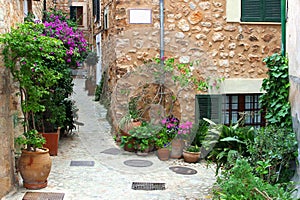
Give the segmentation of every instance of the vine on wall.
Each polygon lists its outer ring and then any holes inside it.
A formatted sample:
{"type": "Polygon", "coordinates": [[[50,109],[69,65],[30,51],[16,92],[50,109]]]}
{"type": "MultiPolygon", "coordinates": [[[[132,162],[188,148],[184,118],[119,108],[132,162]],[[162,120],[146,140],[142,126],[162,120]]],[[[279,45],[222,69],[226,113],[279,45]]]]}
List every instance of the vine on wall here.
{"type": "Polygon", "coordinates": [[[264,79],[261,89],[267,92],[260,96],[259,100],[262,106],[262,107],[266,108],[266,115],[265,117],[268,123],[292,130],[291,107],[289,101],[289,88],[290,86],[288,72],[288,59],[281,55],[276,53],[264,59],[263,62],[265,62],[269,70],[267,74],[268,74],[268,78],[264,79]]]}

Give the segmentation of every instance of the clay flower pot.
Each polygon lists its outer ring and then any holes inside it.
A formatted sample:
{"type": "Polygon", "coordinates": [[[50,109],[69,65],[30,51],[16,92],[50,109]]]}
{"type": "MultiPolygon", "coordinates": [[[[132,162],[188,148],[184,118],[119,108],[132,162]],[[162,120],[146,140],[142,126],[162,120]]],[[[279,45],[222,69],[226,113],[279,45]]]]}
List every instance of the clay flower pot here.
{"type": "Polygon", "coordinates": [[[33,151],[22,150],[22,153],[20,158],[19,159],[19,168],[21,176],[23,180],[23,186],[28,189],[38,189],[45,188],[47,185],[47,179],[49,175],[51,169],[52,163],[49,153],[49,149],[45,148],[41,148],[43,149],[37,149],[35,152],[33,151]]]}
{"type": "Polygon", "coordinates": [[[184,161],[190,163],[194,163],[198,162],[198,161],[200,158],[200,152],[191,152],[184,150],[183,151],[183,155],[184,161]]]}
{"type": "Polygon", "coordinates": [[[182,156],[182,154],[184,146],[184,141],[180,139],[174,139],[171,144],[172,148],[171,153],[171,158],[181,158],[182,156]]]}
{"type": "Polygon", "coordinates": [[[160,160],[164,161],[169,160],[170,154],[170,150],[167,148],[161,148],[157,150],[157,155],[160,160]]]}

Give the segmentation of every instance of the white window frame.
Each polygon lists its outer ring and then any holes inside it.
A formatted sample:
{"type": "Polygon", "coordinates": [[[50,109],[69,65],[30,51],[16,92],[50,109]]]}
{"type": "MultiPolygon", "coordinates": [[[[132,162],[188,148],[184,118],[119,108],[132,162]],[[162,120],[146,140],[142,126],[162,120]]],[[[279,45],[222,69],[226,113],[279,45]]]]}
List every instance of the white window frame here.
{"type": "Polygon", "coordinates": [[[106,6],[104,9],[103,20],[105,21],[103,22],[104,30],[110,29],[109,28],[109,6],[106,6]]]}
{"type": "Polygon", "coordinates": [[[87,29],[88,28],[87,23],[87,3],[85,2],[72,2],[72,6],[81,7],[83,7],[83,26],[79,26],[79,28],[87,29]]]}
{"type": "Polygon", "coordinates": [[[241,17],[242,1],[240,0],[227,0],[226,3],[226,21],[229,22],[237,22],[243,24],[281,24],[278,22],[241,22],[241,17]]]}
{"type": "Polygon", "coordinates": [[[227,20],[225,21],[230,22],[240,22],[241,16],[241,0],[227,0],[226,3],[226,12],[227,20]]]}

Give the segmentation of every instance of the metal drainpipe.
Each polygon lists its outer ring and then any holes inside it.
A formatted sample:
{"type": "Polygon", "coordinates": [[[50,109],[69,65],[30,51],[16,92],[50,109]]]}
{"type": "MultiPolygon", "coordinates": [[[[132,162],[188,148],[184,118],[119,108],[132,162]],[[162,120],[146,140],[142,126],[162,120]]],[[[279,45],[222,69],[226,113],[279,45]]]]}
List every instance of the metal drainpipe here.
{"type": "Polygon", "coordinates": [[[44,0],[43,3],[43,21],[45,21],[46,15],[45,13],[47,9],[47,4],[46,0],[44,0]]]}
{"type": "Polygon", "coordinates": [[[160,0],[160,59],[162,60],[164,56],[164,0],[160,0]]]}
{"type": "Polygon", "coordinates": [[[285,56],[286,54],[286,0],[281,0],[281,52],[282,56],[285,56]]]}

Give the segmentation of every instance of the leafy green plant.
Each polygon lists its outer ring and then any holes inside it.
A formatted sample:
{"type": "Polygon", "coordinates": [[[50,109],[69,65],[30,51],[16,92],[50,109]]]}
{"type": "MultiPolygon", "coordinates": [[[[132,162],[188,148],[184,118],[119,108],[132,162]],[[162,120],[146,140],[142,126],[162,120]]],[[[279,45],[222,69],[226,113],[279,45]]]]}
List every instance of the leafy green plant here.
{"type": "Polygon", "coordinates": [[[158,133],[155,138],[155,146],[157,149],[167,147],[169,147],[172,139],[171,139],[165,131],[162,131],[162,128],[158,133]]]}
{"type": "Polygon", "coordinates": [[[247,150],[250,154],[249,159],[251,165],[256,166],[256,175],[261,177],[266,181],[272,184],[279,182],[285,182],[289,180],[293,174],[293,171],[291,170],[289,165],[291,161],[295,161],[297,154],[297,144],[296,135],[292,132],[287,129],[272,125],[261,128],[255,132],[255,137],[253,141],[249,140],[247,146],[247,150]]]}
{"type": "Polygon", "coordinates": [[[46,107],[42,100],[52,92],[49,89],[59,81],[62,77],[62,73],[56,70],[54,66],[63,65],[65,64],[64,57],[66,52],[61,41],[54,38],[43,36],[44,26],[43,24],[36,24],[29,22],[20,25],[15,29],[13,28],[10,33],[7,33],[0,36],[0,41],[3,45],[4,65],[10,69],[12,75],[15,81],[18,81],[21,99],[21,107],[24,115],[24,119],[26,127],[25,132],[36,128],[34,120],[29,123],[29,119],[34,119],[35,115],[36,113],[45,111],[46,107]]]}
{"type": "Polygon", "coordinates": [[[205,118],[204,120],[210,124],[207,135],[206,134],[205,139],[203,142],[203,146],[206,150],[210,151],[207,158],[216,162],[217,166],[216,171],[216,175],[221,167],[227,169],[231,168],[234,164],[236,159],[242,156],[247,156],[247,147],[246,145],[248,140],[254,140],[254,127],[239,127],[241,122],[240,120],[234,125],[227,126],[220,124],[216,124],[212,121],[205,118]]]}
{"type": "Polygon", "coordinates": [[[96,87],[95,96],[95,101],[100,101],[101,97],[101,95],[103,91],[104,78],[102,78],[100,82],[96,87]]]}
{"type": "Polygon", "coordinates": [[[128,105],[128,111],[130,116],[133,121],[139,121],[141,117],[142,112],[141,109],[138,109],[138,102],[140,97],[138,96],[134,97],[132,97],[129,102],[128,105]]]}
{"type": "Polygon", "coordinates": [[[144,122],[141,126],[135,127],[129,131],[130,136],[127,137],[128,140],[132,140],[133,138],[135,150],[136,149],[142,152],[149,148],[149,147],[154,146],[155,142],[156,136],[160,129],[160,126],[155,125],[151,123],[148,123],[144,122]]]}
{"type": "Polygon", "coordinates": [[[199,152],[200,150],[200,149],[196,144],[195,146],[191,145],[192,146],[187,147],[185,150],[189,152],[199,152]]]}
{"type": "Polygon", "coordinates": [[[16,140],[15,140],[18,145],[23,145],[26,149],[28,151],[36,151],[37,148],[42,148],[46,141],[44,137],[35,130],[29,130],[29,131],[22,133],[24,134],[16,138],[16,140]]]}
{"type": "Polygon", "coordinates": [[[198,124],[198,128],[197,128],[195,136],[193,142],[192,140],[192,145],[202,146],[202,144],[206,136],[208,131],[209,123],[206,121],[202,119],[200,120],[199,120],[198,124]]]}
{"type": "Polygon", "coordinates": [[[291,130],[292,130],[292,122],[289,99],[289,88],[290,86],[288,72],[288,59],[281,55],[277,53],[267,57],[263,60],[266,64],[267,68],[269,69],[267,73],[268,77],[263,80],[262,87],[261,89],[267,93],[264,93],[260,96],[259,101],[263,108],[266,108],[266,113],[265,117],[268,122],[268,124],[275,125],[291,130]]]}
{"type": "Polygon", "coordinates": [[[254,199],[258,200],[275,199],[285,200],[289,200],[293,199],[291,196],[291,191],[286,191],[282,188],[277,185],[272,185],[266,182],[253,174],[254,169],[250,165],[245,159],[238,159],[235,164],[233,168],[223,173],[217,180],[216,186],[214,190],[214,199],[225,199],[246,200],[250,200],[254,199]]]}

